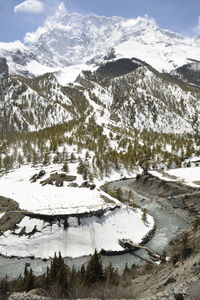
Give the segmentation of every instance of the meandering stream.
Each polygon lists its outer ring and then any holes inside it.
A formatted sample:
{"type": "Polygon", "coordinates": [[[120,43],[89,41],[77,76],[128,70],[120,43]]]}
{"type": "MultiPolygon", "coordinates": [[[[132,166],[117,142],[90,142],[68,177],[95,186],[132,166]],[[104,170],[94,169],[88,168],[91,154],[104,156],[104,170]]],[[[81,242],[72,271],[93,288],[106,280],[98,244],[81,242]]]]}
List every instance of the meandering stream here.
{"type": "MultiPolygon", "coordinates": [[[[189,225],[186,221],[179,217],[174,213],[163,208],[159,202],[157,198],[147,197],[140,194],[136,192],[132,186],[134,179],[129,179],[127,180],[117,181],[109,184],[108,188],[111,189],[119,187],[124,191],[131,189],[133,191],[133,195],[134,201],[142,207],[147,208],[148,213],[154,217],[156,224],[156,230],[154,235],[151,240],[147,242],[146,246],[147,245],[154,250],[158,252],[162,252],[168,245],[170,240],[177,236],[180,232],[186,229],[189,225]]],[[[34,259],[24,258],[24,259],[0,257],[0,276],[3,277],[7,274],[9,278],[13,278],[19,276],[20,273],[23,274],[24,268],[25,263],[29,263],[34,271],[34,274],[38,275],[43,273],[46,271],[46,267],[50,264],[50,261],[43,261],[39,259],[34,259]]],[[[125,268],[126,263],[130,266],[133,264],[140,264],[144,260],[149,259],[149,258],[145,250],[139,250],[134,252],[134,254],[128,254],[113,256],[103,256],[102,261],[104,265],[108,265],[111,262],[114,267],[121,271],[125,268]]],[[[83,263],[87,263],[90,257],[82,257],[74,259],[66,258],[65,260],[66,264],[79,268],[83,263]]]]}

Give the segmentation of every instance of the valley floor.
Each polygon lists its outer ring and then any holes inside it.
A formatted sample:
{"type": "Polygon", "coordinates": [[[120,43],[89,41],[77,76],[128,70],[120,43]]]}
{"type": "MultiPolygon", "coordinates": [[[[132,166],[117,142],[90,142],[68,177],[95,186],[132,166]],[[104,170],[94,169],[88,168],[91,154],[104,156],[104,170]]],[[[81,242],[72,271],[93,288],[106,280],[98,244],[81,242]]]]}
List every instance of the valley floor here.
{"type": "MultiPolygon", "coordinates": [[[[171,244],[168,250],[171,260],[165,264],[158,266],[153,266],[146,269],[142,268],[138,273],[131,281],[131,284],[121,283],[124,291],[124,298],[142,300],[172,300],[176,299],[195,300],[200,300],[200,258],[199,254],[200,246],[200,236],[199,225],[197,222],[197,227],[193,226],[178,238],[171,242],[171,244]],[[188,250],[186,257],[182,257],[184,249],[188,250]]],[[[174,183],[169,184],[165,181],[154,177],[150,174],[141,176],[137,179],[133,187],[144,194],[148,192],[149,196],[157,195],[160,200],[161,193],[163,198],[163,209],[170,209],[175,210],[177,214],[190,222],[193,222],[197,216],[196,211],[200,207],[196,205],[195,198],[195,187],[186,187],[179,183],[174,185],[174,183]],[[183,207],[172,194],[175,189],[178,196],[183,195],[188,196],[183,199],[187,205],[183,207]],[[173,204],[177,206],[177,208],[173,208],[173,204]]],[[[27,294],[14,294],[10,296],[10,299],[15,300],[20,300],[25,299],[29,300],[38,299],[42,299],[46,300],[50,298],[45,298],[33,296],[34,292],[33,291],[27,294]]],[[[98,291],[96,291],[96,298],[102,299],[100,295],[98,291]]],[[[106,293],[103,298],[106,299],[106,293]]]]}
{"type": "MultiPolygon", "coordinates": [[[[138,209],[132,209],[104,192],[100,190],[93,185],[92,189],[82,185],[81,179],[74,175],[67,175],[61,171],[61,165],[53,165],[46,167],[42,170],[27,165],[18,169],[13,170],[0,178],[0,189],[1,196],[13,199],[18,203],[19,208],[12,211],[8,210],[8,214],[15,215],[21,214],[22,219],[15,224],[10,229],[5,231],[0,237],[0,253],[5,256],[27,257],[48,258],[53,257],[55,252],[61,252],[63,257],[78,257],[92,254],[96,248],[99,252],[102,250],[119,252],[125,250],[119,245],[118,240],[123,238],[130,239],[136,244],[142,242],[143,238],[154,228],[154,220],[148,213],[143,221],[142,216],[142,210],[138,209]],[[60,187],[55,184],[57,178],[62,179],[66,179],[60,187]],[[41,171],[42,177],[37,179],[41,171]],[[73,181],[68,181],[72,177],[73,181]]],[[[7,221],[5,215],[3,220],[7,221]]]]}

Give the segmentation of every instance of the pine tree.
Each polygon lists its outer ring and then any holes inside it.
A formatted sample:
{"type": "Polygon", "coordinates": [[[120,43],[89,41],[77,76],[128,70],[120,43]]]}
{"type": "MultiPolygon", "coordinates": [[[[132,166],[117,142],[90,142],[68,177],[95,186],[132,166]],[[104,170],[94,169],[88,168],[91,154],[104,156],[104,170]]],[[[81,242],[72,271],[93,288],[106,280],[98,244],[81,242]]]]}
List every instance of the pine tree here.
{"type": "Polygon", "coordinates": [[[134,195],[132,190],[129,190],[128,193],[128,201],[133,200],[133,197],[134,195]]]}
{"type": "Polygon", "coordinates": [[[84,265],[82,265],[81,268],[80,273],[81,279],[84,283],[85,280],[86,270],[84,265]]]}
{"type": "Polygon", "coordinates": [[[105,270],[105,275],[106,283],[110,285],[117,285],[119,282],[119,276],[117,270],[115,270],[111,263],[110,263],[108,267],[105,270]]]}
{"type": "Polygon", "coordinates": [[[86,284],[89,285],[94,284],[98,282],[103,282],[105,278],[104,277],[102,263],[100,259],[100,255],[96,252],[98,251],[96,249],[93,255],[88,263],[86,270],[85,281],[86,284]]]}
{"type": "Polygon", "coordinates": [[[33,289],[34,287],[34,277],[31,267],[29,273],[28,271],[26,277],[24,278],[25,284],[25,291],[27,292],[33,289]]]}
{"type": "MultiPolygon", "coordinates": [[[[6,296],[8,292],[9,291],[8,280],[7,275],[6,278],[0,281],[0,297],[3,296],[6,296]]],[[[5,298],[6,300],[7,298],[5,297],[5,298]]],[[[0,298],[3,299],[4,299],[4,298],[0,298]]]]}
{"type": "Polygon", "coordinates": [[[24,270],[24,277],[25,279],[28,275],[28,266],[26,262],[24,270]]]}
{"type": "Polygon", "coordinates": [[[62,168],[62,172],[63,171],[67,173],[69,172],[69,168],[68,163],[66,160],[62,168]]]}
{"type": "Polygon", "coordinates": [[[145,208],[143,208],[142,213],[142,220],[145,224],[147,221],[147,209],[145,208]]]}
{"type": "Polygon", "coordinates": [[[43,165],[47,165],[50,164],[50,158],[49,153],[45,153],[43,163],[43,165]]]}
{"type": "Polygon", "coordinates": [[[89,151],[86,151],[85,158],[87,159],[91,158],[90,157],[89,151]]]}
{"type": "Polygon", "coordinates": [[[47,269],[45,279],[45,286],[48,287],[49,287],[51,281],[50,274],[50,270],[48,266],[47,265],[47,269]]]}
{"type": "Polygon", "coordinates": [[[84,173],[84,168],[85,166],[81,158],[79,160],[79,165],[77,167],[77,173],[82,174],[84,173]]]}
{"type": "Polygon", "coordinates": [[[73,163],[76,161],[76,158],[73,152],[72,151],[70,158],[70,162],[73,163]]]}
{"type": "Polygon", "coordinates": [[[59,285],[59,286],[65,294],[67,293],[68,289],[68,268],[66,267],[64,263],[64,259],[62,257],[60,251],[58,258],[55,252],[55,254],[53,260],[52,260],[49,272],[50,281],[59,285]]]}
{"type": "Polygon", "coordinates": [[[116,198],[121,201],[123,198],[123,193],[120,187],[116,189],[116,198]]]}

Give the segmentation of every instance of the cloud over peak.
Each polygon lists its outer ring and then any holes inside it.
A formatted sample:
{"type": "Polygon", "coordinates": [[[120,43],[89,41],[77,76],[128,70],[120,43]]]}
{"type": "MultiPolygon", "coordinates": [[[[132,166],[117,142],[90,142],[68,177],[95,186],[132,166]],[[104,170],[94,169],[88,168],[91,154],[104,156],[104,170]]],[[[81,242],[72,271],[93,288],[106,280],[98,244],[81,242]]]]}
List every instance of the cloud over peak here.
{"type": "Polygon", "coordinates": [[[15,5],[14,12],[17,13],[28,13],[35,14],[42,13],[44,10],[44,3],[38,0],[27,0],[23,2],[16,6],[15,5]]]}

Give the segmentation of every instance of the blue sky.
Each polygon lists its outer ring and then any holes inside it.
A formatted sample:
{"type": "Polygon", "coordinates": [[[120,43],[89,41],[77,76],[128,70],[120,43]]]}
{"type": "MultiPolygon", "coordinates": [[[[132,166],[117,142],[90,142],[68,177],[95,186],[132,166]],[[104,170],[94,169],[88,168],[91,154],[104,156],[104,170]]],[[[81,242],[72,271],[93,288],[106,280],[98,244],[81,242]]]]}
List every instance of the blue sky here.
{"type": "MultiPolygon", "coordinates": [[[[147,14],[155,19],[160,27],[165,28],[187,35],[194,35],[200,33],[200,0],[63,0],[64,3],[69,12],[77,12],[83,14],[88,14],[93,13],[98,15],[113,16],[121,16],[129,18],[133,18],[147,14]]],[[[61,0],[0,0],[0,42],[6,42],[13,41],[18,39],[22,41],[26,32],[30,32],[36,30],[38,26],[43,24],[47,16],[53,14],[61,0]]]]}

